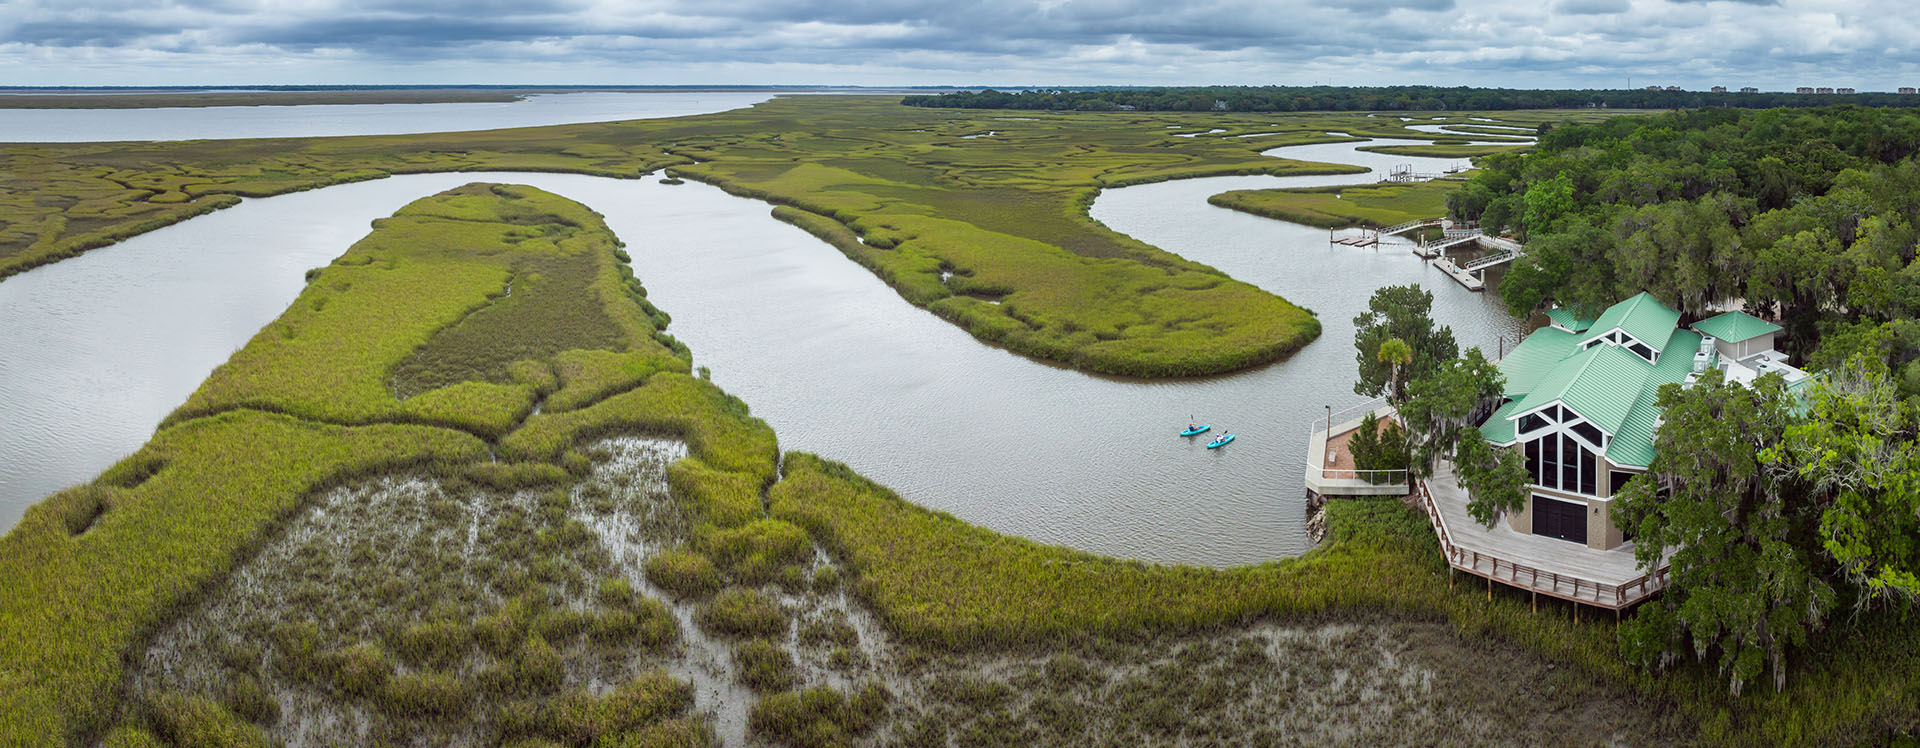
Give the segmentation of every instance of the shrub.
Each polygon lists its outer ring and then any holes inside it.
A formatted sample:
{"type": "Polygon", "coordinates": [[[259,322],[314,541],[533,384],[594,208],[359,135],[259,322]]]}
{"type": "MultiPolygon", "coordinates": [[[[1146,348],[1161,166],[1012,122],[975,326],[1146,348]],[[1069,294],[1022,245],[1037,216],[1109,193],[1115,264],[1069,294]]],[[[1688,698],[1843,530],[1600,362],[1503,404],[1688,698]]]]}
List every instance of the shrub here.
{"type": "Polygon", "coordinates": [[[361,697],[370,697],[380,692],[395,669],[384,651],[377,644],[362,642],[353,645],[329,651],[324,658],[322,668],[339,690],[350,695],[361,697]]]}
{"type": "Polygon", "coordinates": [[[627,609],[601,610],[593,616],[589,625],[589,634],[595,641],[605,644],[633,644],[652,649],[664,648],[678,639],[678,623],[664,605],[654,600],[643,600],[627,609]]]}
{"type": "Polygon", "coordinates": [[[891,695],[878,683],[869,683],[860,687],[857,694],[850,698],[842,692],[829,686],[819,686],[802,691],[781,693],[764,698],[751,708],[748,725],[757,734],[771,741],[797,748],[825,748],[850,745],[870,732],[885,715],[891,695]]]}
{"type": "Polygon", "coordinates": [[[221,702],[227,709],[251,722],[262,724],[271,724],[278,721],[280,714],[280,705],[276,697],[254,676],[245,674],[231,676],[221,693],[221,702]]]}
{"type": "Polygon", "coordinates": [[[691,685],[657,670],[624,683],[602,698],[582,690],[569,691],[548,703],[543,711],[539,731],[546,736],[578,745],[591,743],[607,735],[642,728],[681,714],[693,706],[694,699],[691,685]]]}
{"type": "Polygon", "coordinates": [[[732,650],[736,679],[758,692],[778,691],[790,687],[796,676],[794,659],[788,651],[775,642],[764,639],[756,639],[735,645],[732,650]]]}
{"type": "Polygon", "coordinates": [[[714,634],[730,636],[768,636],[784,633],[788,625],[788,612],[775,601],[753,589],[734,587],[722,591],[700,607],[696,615],[701,627],[714,634]]]}
{"type": "Polygon", "coordinates": [[[594,743],[593,748],[704,748],[715,744],[715,738],[704,720],[682,718],[666,721],[636,730],[605,736],[594,743]]]}
{"type": "Polygon", "coordinates": [[[265,748],[271,744],[260,729],[247,723],[213,701],[201,696],[188,696],[173,692],[161,692],[153,696],[147,703],[149,718],[159,736],[172,745],[199,748],[265,748]]]}
{"type": "Polygon", "coordinates": [[[667,551],[651,557],[645,564],[645,572],[649,581],[675,595],[682,597],[703,597],[712,593],[721,586],[721,578],[719,570],[705,554],[691,551],[667,551]]]}
{"type": "Polygon", "coordinates": [[[738,527],[722,529],[712,529],[704,533],[700,544],[717,566],[725,570],[737,583],[760,584],[770,580],[781,567],[807,560],[813,552],[811,540],[805,530],[791,523],[775,519],[759,519],[738,527]]]}
{"type": "Polygon", "coordinates": [[[453,675],[433,672],[418,672],[398,675],[388,679],[380,705],[383,710],[397,716],[435,718],[450,717],[465,711],[470,696],[463,683],[453,675]]]}
{"type": "Polygon", "coordinates": [[[564,667],[559,654],[545,639],[536,635],[527,638],[512,657],[498,660],[480,674],[478,679],[481,689],[494,696],[524,696],[555,691],[561,686],[564,676],[564,667]]]}
{"type": "Polygon", "coordinates": [[[444,666],[450,664],[466,652],[472,641],[471,632],[464,626],[451,620],[410,624],[399,632],[393,648],[403,661],[411,665],[423,665],[444,666]]]}

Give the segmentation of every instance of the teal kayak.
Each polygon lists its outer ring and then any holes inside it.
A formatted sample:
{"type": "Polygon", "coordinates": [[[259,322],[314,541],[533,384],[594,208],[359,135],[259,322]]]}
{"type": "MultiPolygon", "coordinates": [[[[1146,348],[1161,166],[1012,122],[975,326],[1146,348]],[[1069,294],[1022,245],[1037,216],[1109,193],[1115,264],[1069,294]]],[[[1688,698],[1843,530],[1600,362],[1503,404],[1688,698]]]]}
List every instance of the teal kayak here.
{"type": "Polygon", "coordinates": [[[1236,438],[1234,434],[1228,433],[1215,439],[1206,445],[1206,448],[1213,449],[1220,447],[1232,442],[1236,438]]]}
{"type": "Polygon", "coordinates": [[[1201,425],[1184,430],[1179,434],[1182,436],[1193,436],[1207,431],[1211,429],[1211,424],[1201,425]]]}

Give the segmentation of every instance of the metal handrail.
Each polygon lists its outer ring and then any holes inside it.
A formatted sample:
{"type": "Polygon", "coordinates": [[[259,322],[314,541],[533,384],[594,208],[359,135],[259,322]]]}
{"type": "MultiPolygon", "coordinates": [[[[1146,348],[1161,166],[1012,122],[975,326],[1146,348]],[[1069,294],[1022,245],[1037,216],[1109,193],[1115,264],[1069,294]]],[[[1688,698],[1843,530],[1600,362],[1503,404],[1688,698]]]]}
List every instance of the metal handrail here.
{"type": "Polygon", "coordinates": [[[1510,250],[1503,250],[1494,254],[1471,261],[1461,269],[1468,271],[1473,271],[1505,262],[1518,256],[1518,252],[1510,250]]]}
{"type": "Polygon", "coordinates": [[[1386,228],[1378,230],[1378,233],[1385,235],[1389,234],[1393,234],[1413,228],[1439,225],[1445,220],[1442,218],[1433,218],[1431,219],[1421,219],[1405,222],[1386,228]]]}
{"type": "MultiPolygon", "coordinates": [[[[1328,468],[1325,464],[1309,465],[1309,472],[1316,471],[1322,480],[1352,479],[1373,482],[1375,478],[1382,479],[1375,485],[1386,485],[1406,482],[1408,478],[1408,469],[1368,469],[1328,468]]],[[[1378,397],[1333,413],[1330,417],[1317,418],[1310,423],[1308,431],[1308,454],[1311,455],[1317,435],[1331,436],[1331,424],[1340,422],[1355,415],[1375,411],[1386,402],[1384,397],[1378,397]]]]}

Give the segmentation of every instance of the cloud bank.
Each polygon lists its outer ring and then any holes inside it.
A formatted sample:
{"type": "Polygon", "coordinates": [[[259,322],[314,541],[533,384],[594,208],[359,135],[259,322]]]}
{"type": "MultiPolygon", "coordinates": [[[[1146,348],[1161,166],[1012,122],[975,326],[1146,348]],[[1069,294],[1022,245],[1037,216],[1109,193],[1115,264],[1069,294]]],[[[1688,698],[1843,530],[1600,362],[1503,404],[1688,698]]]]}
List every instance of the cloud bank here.
{"type": "Polygon", "coordinates": [[[1799,84],[1877,90],[1920,84],[1920,23],[1904,1],[1868,0],[1349,0],[1341,4],[1272,0],[981,0],[977,2],[860,0],[0,0],[0,66],[15,85],[115,85],[327,83],[1013,85],[1174,84],[1419,84],[1597,88],[1658,85],[1790,88],[1799,84]]]}

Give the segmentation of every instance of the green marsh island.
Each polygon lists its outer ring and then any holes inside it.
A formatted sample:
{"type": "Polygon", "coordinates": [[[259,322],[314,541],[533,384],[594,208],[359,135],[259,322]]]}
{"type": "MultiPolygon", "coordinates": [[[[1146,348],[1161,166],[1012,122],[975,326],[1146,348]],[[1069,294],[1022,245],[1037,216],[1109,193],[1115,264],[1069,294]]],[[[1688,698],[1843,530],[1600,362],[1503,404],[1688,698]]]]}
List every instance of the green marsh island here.
{"type": "Polygon", "coordinates": [[[745,109],[685,117],[423,135],[0,145],[0,290],[253,199],[428,172],[553,172],[714,185],[817,237],[922,313],[1035,364],[1137,387],[1211,387],[1327,346],[1356,396],[1379,397],[1386,418],[1304,445],[1318,544],[1300,556],[1222,568],[1116,558],[996,532],[919,504],[829,456],[795,451],[697,359],[633,258],[654,236],[614,234],[609,217],[557,193],[490,177],[400,204],[305,279],[296,299],[201,381],[140,448],[89,480],[38,501],[0,544],[0,746],[510,746],[517,748],[656,746],[1829,745],[1910,743],[1920,718],[1916,408],[1920,118],[1900,108],[1691,109],[1657,112],[1514,104],[1479,109],[1312,111],[1159,109],[1154,100],[1090,95],[1042,108],[1023,98],[788,95],[745,109]],[[1369,286],[1351,328],[1222,270],[1111,230],[1088,212],[1102,191],[1179,180],[1248,176],[1359,176],[1366,184],[1222,190],[1208,199],[1229,219],[1313,227],[1366,230],[1374,245],[1323,247],[1420,265],[1419,244],[1377,230],[1426,220],[1489,242],[1432,262],[1499,261],[1484,291],[1531,332],[1493,350],[1434,322],[1435,293],[1471,293],[1437,272],[1433,286],[1369,286]],[[1601,552],[1657,580],[1650,589],[1540,593],[1539,572],[1460,558],[1475,533],[1519,527],[1531,547],[1601,552]],[[1368,167],[1262,155],[1275,147],[1367,142],[1380,155],[1473,161],[1445,177],[1369,183],[1368,167]],[[1533,429],[1582,434],[1605,424],[1605,463],[1580,462],[1585,435],[1547,457],[1520,444],[1533,429]],[[1573,493],[1606,501],[1609,514],[1575,531],[1540,496],[1573,493]],[[1433,498],[1457,482],[1477,530],[1447,529],[1433,498]],[[1592,373],[1639,377],[1624,404],[1584,395],[1592,373]],[[1755,348],[1687,372],[1706,337],[1755,348]],[[1551,391],[1554,425],[1500,427],[1551,391]],[[1629,445],[1627,423],[1661,419],[1629,445]]]}

